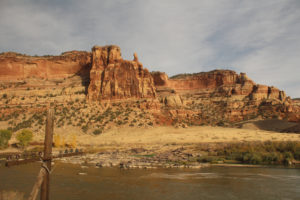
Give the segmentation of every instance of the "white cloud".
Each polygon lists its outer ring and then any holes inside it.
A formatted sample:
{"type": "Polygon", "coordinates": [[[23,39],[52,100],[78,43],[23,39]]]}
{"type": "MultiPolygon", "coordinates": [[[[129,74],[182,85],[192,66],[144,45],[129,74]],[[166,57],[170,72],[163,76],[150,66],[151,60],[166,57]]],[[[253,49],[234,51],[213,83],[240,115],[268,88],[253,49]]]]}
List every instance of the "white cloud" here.
{"type": "Polygon", "coordinates": [[[275,86],[286,91],[294,97],[300,96],[300,79],[298,79],[300,58],[298,55],[300,51],[300,1],[296,0],[254,0],[250,1],[228,0],[147,0],[143,1],[131,0],[87,0],[43,1],[29,0],[25,1],[4,0],[0,2],[0,51],[7,51],[11,50],[29,54],[59,54],[64,51],[76,49],[81,50],[89,50],[94,45],[118,44],[122,49],[123,57],[131,60],[133,52],[137,52],[141,61],[147,67],[151,70],[166,71],[170,76],[174,74],[212,70],[216,68],[229,68],[239,71],[245,71],[254,81],[275,86]]]}

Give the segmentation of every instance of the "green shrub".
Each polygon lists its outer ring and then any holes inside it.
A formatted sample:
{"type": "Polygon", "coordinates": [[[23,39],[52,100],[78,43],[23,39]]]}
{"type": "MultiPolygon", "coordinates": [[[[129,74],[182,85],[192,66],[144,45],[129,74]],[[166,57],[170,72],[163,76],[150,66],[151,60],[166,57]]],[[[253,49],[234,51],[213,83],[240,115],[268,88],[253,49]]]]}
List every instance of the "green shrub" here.
{"type": "Polygon", "coordinates": [[[93,132],[94,135],[98,135],[102,133],[103,131],[103,129],[95,129],[93,132]]]}
{"type": "Polygon", "coordinates": [[[18,140],[21,147],[26,147],[32,139],[33,138],[33,134],[32,131],[25,129],[22,130],[22,131],[18,133],[16,139],[18,140]]]}
{"type": "Polygon", "coordinates": [[[294,158],[292,153],[290,152],[284,152],[283,155],[284,158],[283,163],[285,164],[289,164],[294,158]]]}
{"type": "Polygon", "coordinates": [[[298,147],[295,152],[294,154],[294,158],[297,160],[300,160],[300,147],[298,147]]]}
{"type": "Polygon", "coordinates": [[[219,160],[220,160],[220,158],[213,156],[202,156],[196,160],[198,161],[196,162],[203,163],[210,163],[215,162],[219,160]]]}
{"type": "Polygon", "coordinates": [[[260,153],[253,153],[251,157],[250,162],[252,164],[261,164],[262,162],[262,157],[260,153]]]}
{"type": "MultiPolygon", "coordinates": [[[[238,143],[234,143],[223,145],[218,146],[215,150],[217,156],[226,158],[228,160],[234,160],[239,161],[243,163],[254,164],[291,164],[295,160],[300,160],[300,142],[295,142],[287,141],[289,142],[282,141],[284,142],[265,141],[267,142],[252,142],[238,143]]],[[[207,151],[207,147],[205,147],[202,151],[207,151]]]]}
{"type": "Polygon", "coordinates": [[[32,120],[30,119],[23,121],[17,124],[13,129],[13,131],[17,131],[23,128],[28,128],[32,126],[32,120]]]}
{"type": "Polygon", "coordinates": [[[81,127],[82,131],[86,133],[87,132],[89,128],[88,129],[88,125],[85,125],[81,127]]]}
{"type": "Polygon", "coordinates": [[[264,153],[262,157],[264,163],[271,164],[279,162],[282,160],[281,155],[280,153],[270,152],[272,153],[264,153]]]}
{"type": "Polygon", "coordinates": [[[10,140],[12,133],[10,130],[0,130],[0,148],[6,148],[8,145],[8,141],[10,140]]]}

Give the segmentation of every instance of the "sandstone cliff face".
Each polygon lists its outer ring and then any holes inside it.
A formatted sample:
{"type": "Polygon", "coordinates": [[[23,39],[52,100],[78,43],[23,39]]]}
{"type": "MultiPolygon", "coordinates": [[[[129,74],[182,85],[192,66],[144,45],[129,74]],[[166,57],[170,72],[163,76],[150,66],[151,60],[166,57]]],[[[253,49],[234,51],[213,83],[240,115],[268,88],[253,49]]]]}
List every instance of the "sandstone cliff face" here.
{"type": "MultiPolygon", "coordinates": [[[[46,105],[50,103],[61,108],[61,116],[67,110],[72,111],[72,115],[64,116],[73,127],[81,125],[84,130],[88,127],[100,127],[104,129],[122,124],[130,124],[129,126],[176,125],[199,125],[203,124],[220,125],[230,125],[244,120],[262,118],[271,118],[284,119],[300,123],[300,101],[292,100],[277,88],[264,85],[256,84],[243,73],[239,74],[229,70],[216,70],[209,72],[203,72],[189,75],[185,74],[169,78],[165,72],[148,72],[139,61],[138,56],[134,52],[133,61],[123,60],[121,56],[121,49],[117,46],[94,46],[91,52],[85,52],[73,51],[64,53],[59,56],[32,57],[15,53],[6,53],[0,54],[0,119],[9,120],[11,124],[15,124],[13,115],[27,113],[31,110],[33,115],[46,109],[46,105]],[[84,116],[77,113],[84,112],[84,116]],[[99,112],[103,114],[99,118],[99,112]],[[86,117],[85,121],[80,117],[86,117]]],[[[24,118],[20,117],[18,123],[22,123],[24,118]]],[[[64,125],[61,121],[60,126],[64,125]]]]}
{"type": "Polygon", "coordinates": [[[204,72],[195,74],[191,76],[182,76],[184,77],[178,76],[168,80],[168,86],[175,89],[177,91],[188,91],[206,89],[215,89],[218,87],[223,86],[232,85],[236,83],[239,77],[235,74],[235,72],[227,70],[217,70],[206,73],[207,72],[204,72]]]}
{"type": "Polygon", "coordinates": [[[38,56],[34,57],[10,52],[0,54],[0,81],[17,81],[24,80],[30,78],[53,79],[66,78],[75,74],[82,75],[89,75],[91,59],[91,55],[89,52],[77,51],[73,51],[69,52],[65,52],[59,56],[38,56]]]}
{"type": "Polygon", "coordinates": [[[134,61],[127,61],[122,59],[120,49],[118,46],[107,46],[103,47],[95,46],[92,50],[92,68],[90,72],[90,84],[88,90],[88,96],[89,100],[110,100],[117,99],[140,98],[154,98],[156,95],[153,79],[151,75],[148,70],[143,68],[142,64],[139,62],[136,54],[134,54],[134,61]]]}
{"type": "Polygon", "coordinates": [[[156,72],[152,73],[155,85],[158,88],[166,87],[175,91],[182,94],[187,93],[198,93],[207,94],[208,97],[213,97],[220,96],[224,97],[241,95],[245,97],[248,97],[254,100],[259,100],[274,99],[284,101],[286,97],[285,93],[274,87],[265,86],[265,85],[256,84],[251,80],[247,76],[245,73],[237,74],[236,72],[229,70],[215,70],[208,72],[203,72],[190,75],[178,75],[173,77],[169,79],[165,73],[160,72],[156,72]]]}
{"type": "MultiPolygon", "coordinates": [[[[192,110],[195,114],[189,114],[196,122],[211,123],[216,123],[224,121],[233,122],[255,118],[259,116],[267,118],[277,117],[281,119],[287,119],[293,121],[297,121],[298,118],[296,112],[295,106],[292,106],[291,98],[287,98],[284,92],[274,87],[257,84],[247,77],[245,73],[238,74],[233,71],[227,70],[216,70],[209,72],[204,72],[193,74],[184,74],[175,76],[169,79],[165,73],[159,72],[153,72],[152,74],[159,96],[166,105],[173,107],[168,105],[166,100],[169,96],[180,95],[180,99],[185,103],[185,110],[192,110]]],[[[187,114],[184,118],[188,118],[187,114]]]]}

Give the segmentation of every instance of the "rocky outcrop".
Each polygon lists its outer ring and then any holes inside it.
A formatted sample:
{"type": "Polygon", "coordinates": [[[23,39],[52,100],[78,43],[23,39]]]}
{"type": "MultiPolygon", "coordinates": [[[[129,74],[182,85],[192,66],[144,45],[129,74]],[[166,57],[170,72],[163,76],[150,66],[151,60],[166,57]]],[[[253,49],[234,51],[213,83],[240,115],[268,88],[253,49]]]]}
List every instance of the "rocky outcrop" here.
{"type": "Polygon", "coordinates": [[[170,85],[168,84],[169,80],[167,74],[163,72],[155,71],[157,72],[152,72],[151,75],[153,76],[154,82],[156,87],[165,86],[166,86],[166,87],[170,85]]]}
{"type": "Polygon", "coordinates": [[[121,52],[119,46],[103,46],[105,47],[94,46],[92,50],[92,68],[90,72],[90,82],[88,90],[88,99],[93,101],[98,100],[128,99],[131,98],[154,98],[156,94],[155,88],[152,76],[147,69],[144,69],[142,64],[138,60],[136,53],[134,55],[134,60],[132,61],[123,60],[121,56],[121,52]]]}
{"type": "Polygon", "coordinates": [[[209,72],[204,72],[191,75],[178,75],[171,78],[168,82],[168,86],[176,90],[177,91],[189,91],[205,89],[205,90],[216,89],[217,87],[224,86],[233,85],[238,82],[240,82],[240,78],[235,72],[228,70],[217,70],[209,72]]]}
{"type": "MultiPolygon", "coordinates": [[[[179,101],[174,101],[174,97],[177,96],[186,103],[181,105],[186,110],[190,110],[195,113],[189,115],[196,122],[216,124],[220,122],[235,122],[255,118],[259,116],[266,118],[272,118],[287,119],[291,121],[296,121],[300,119],[298,114],[296,108],[288,97],[286,97],[285,92],[278,89],[272,86],[257,84],[247,77],[245,73],[238,74],[230,70],[214,70],[214,71],[191,74],[182,74],[169,78],[164,72],[152,72],[153,79],[159,95],[166,106],[171,108],[180,105],[179,101]],[[167,103],[171,102],[171,106],[167,103]]],[[[182,118],[189,118],[187,115],[182,118]]]]}
{"type": "Polygon", "coordinates": [[[173,94],[175,95],[171,95],[164,97],[163,101],[166,106],[176,108],[176,107],[180,107],[184,106],[184,102],[182,98],[177,94],[173,94]]]}
{"type": "Polygon", "coordinates": [[[190,93],[190,94],[197,93],[207,94],[208,97],[214,97],[219,96],[224,97],[241,95],[245,97],[248,97],[252,100],[259,100],[274,99],[282,101],[286,99],[285,93],[274,87],[270,87],[265,85],[256,84],[243,73],[237,74],[236,72],[229,70],[213,70],[215,71],[197,73],[195,74],[185,74],[177,75],[173,77],[169,78],[165,73],[161,72],[153,72],[152,74],[154,81],[155,85],[158,89],[163,88],[168,88],[176,92],[181,94],[190,93]]]}
{"type": "Polygon", "coordinates": [[[5,53],[0,54],[0,81],[17,81],[24,80],[29,78],[52,79],[66,78],[72,76],[76,74],[84,76],[89,76],[90,67],[91,59],[91,53],[82,51],[71,51],[63,53],[59,56],[29,56],[21,54],[11,52],[5,53]]]}

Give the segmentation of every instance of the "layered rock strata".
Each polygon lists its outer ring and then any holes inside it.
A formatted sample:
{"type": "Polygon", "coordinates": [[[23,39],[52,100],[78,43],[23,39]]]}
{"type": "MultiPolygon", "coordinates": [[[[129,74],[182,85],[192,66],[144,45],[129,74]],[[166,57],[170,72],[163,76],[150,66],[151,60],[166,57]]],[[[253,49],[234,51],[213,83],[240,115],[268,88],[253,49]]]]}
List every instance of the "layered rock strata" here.
{"type": "MultiPolygon", "coordinates": [[[[206,123],[217,123],[225,121],[230,122],[234,122],[254,118],[258,116],[262,116],[267,118],[278,117],[281,119],[288,119],[294,121],[300,116],[296,114],[296,109],[293,105],[290,98],[286,96],[284,91],[281,91],[275,87],[257,84],[247,77],[248,76],[244,73],[237,74],[236,72],[229,70],[216,70],[208,72],[204,72],[193,74],[182,74],[169,78],[164,72],[153,72],[152,75],[159,95],[166,103],[165,99],[169,96],[180,95],[181,100],[185,102],[185,106],[184,110],[190,110],[193,112],[185,115],[180,114],[185,118],[189,116],[194,116],[195,121],[206,123]]],[[[173,108],[180,106],[182,103],[172,103],[173,108]]],[[[171,111],[172,117],[175,111],[171,111]]]]}
{"type": "Polygon", "coordinates": [[[274,87],[265,86],[265,85],[256,84],[243,73],[237,74],[236,72],[229,70],[213,70],[215,71],[197,73],[195,74],[187,74],[179,75],[169,78],[165,73],[161,72],[156,72],[152,73],[155,85],[159,89],[168,88],[177,92],[178,93],[206,93],[210,96],[221,96],[225,97],[239,95],[247,96],[251,99],[257,100],[266,99],[277,99],[281,101],[284,101],[286,97],[285,93],[274,87]]]}
{"type": "Polygon", "coordinates": [[[59,56],[29,56],[21,54],[10,52],[0,54],[0,81],[20,81],[25,80],[30,78],[49,79],[47,80],[54,79],[66,78],[76,74],[84,76],[89,76],[90,67],[91,59],[91,53],[82,51],[71,51],[63,53],[59,56]]]}
{"type": "MultiPolygon", "coordinates": [[[[177,125],[183,124],[181,126],[206,124],[217,125],[231,125],[237,122],[250,119],[274,118],[300,122],[300,107],[299,101],[289,99],[284,92],[274,87],[257,84],[247,77],[245,73],[238,73],[228,70],[217,70],[192,74],[182,74],[169,78],[164,72],[149,72],[140,62],[135,52],[132,61],[122,59],[120,47],[112,45],[103,47],[97,46],[93,47],[91,52],[72,51],[64,53],[59,56],[28,56],[15,53],[0,53],[0,119],[11,120],[9,124],[18,124],[13,121],[12,114],[27,113],[31,109],[33,113],[42,112],[50,102],[64,111],[61,115],[66,115],[67,110],[85,112],[81,116],[74,113],[64,116],[72,126],[82,125],[82,129],[100,127],[104,129],[126,123],[130,126],[177,125]]],[[[23,118],[19,118],[18,123],[22,123],[23,118]]],[[[63,126],[63,121],[58,125],[63,126]]]]}
{"type": "Polygon", "coordinates": [[[134,55],[134,60],[132,61],[123,60],[121,56],[121,52],[119,46],[103,46],[105,47],[94,46],[92,50],[92,68],[90,72],[90,82],[88,90],[88,99],[93,101],[98,100],[112,100],[117,99],[140,98],[155,98],[156,94],[155,88],[152,76],[147,69],[144,69],[142,64],[138,60],[136,53],[134,55]]]}

